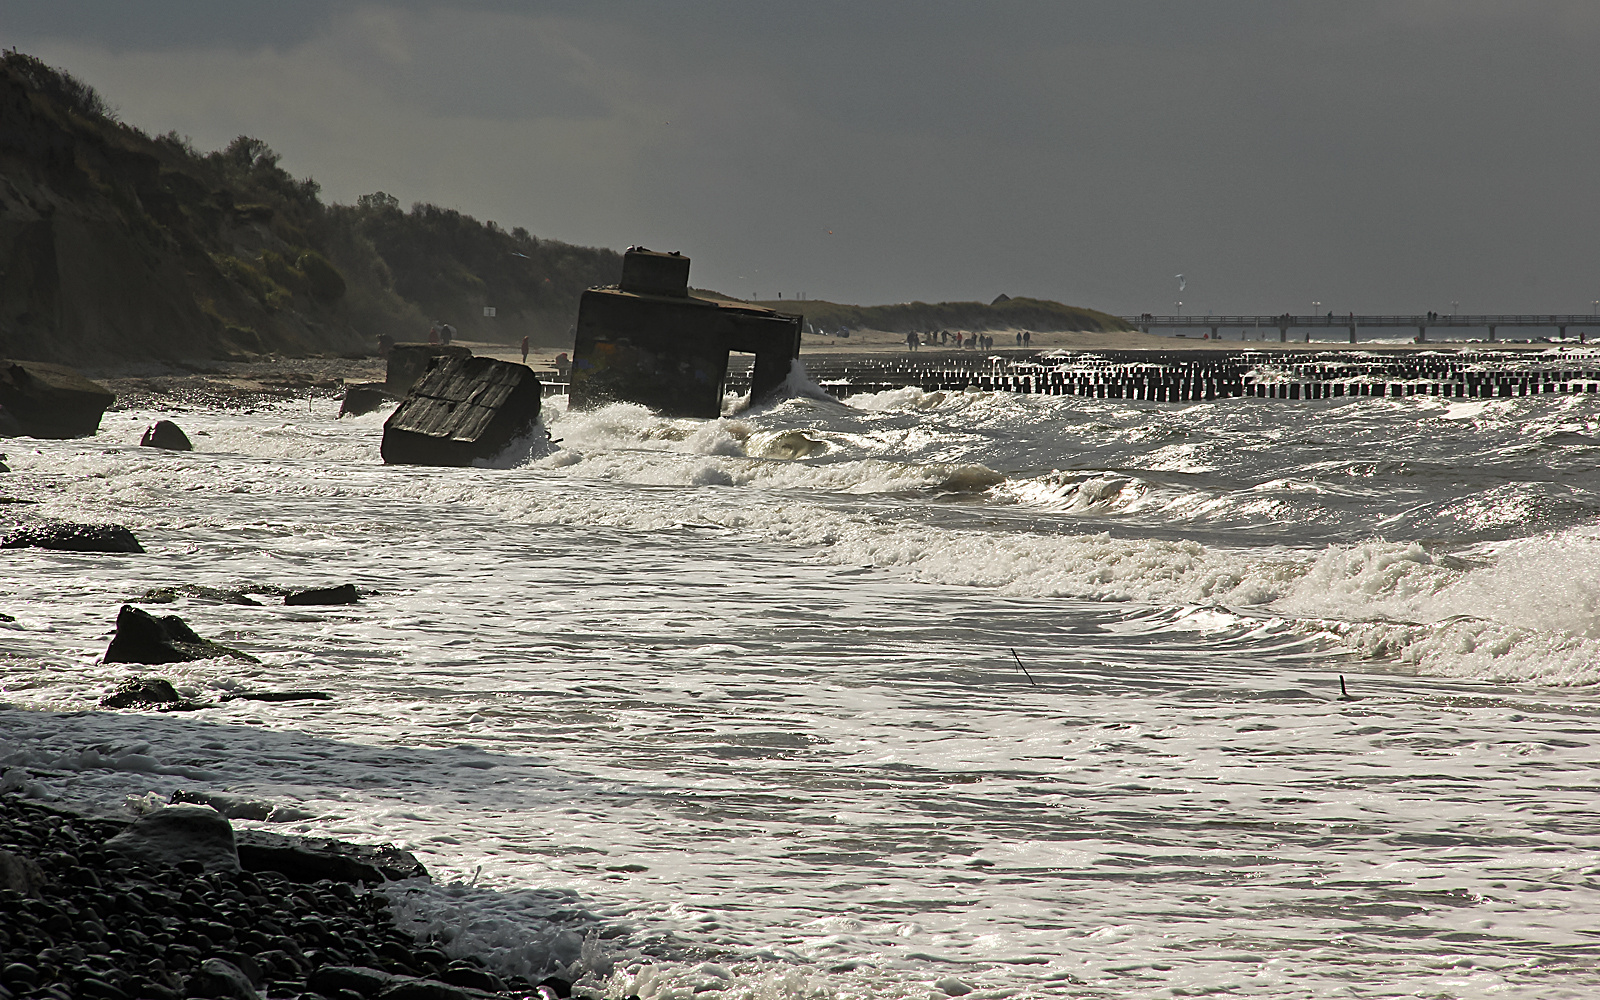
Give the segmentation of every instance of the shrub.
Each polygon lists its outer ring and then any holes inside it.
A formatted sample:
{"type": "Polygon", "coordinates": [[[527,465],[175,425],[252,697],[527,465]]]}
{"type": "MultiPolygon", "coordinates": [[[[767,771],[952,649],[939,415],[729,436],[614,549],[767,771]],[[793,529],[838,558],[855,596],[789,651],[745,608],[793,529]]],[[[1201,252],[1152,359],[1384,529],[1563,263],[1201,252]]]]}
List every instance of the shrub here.
{"type": "Polygon", "coordinates": [[[65,71],[50,67],[38,58],[8,49],[3,55],[3,65],[19,74],[30,88],[62,107],[85,117],[99,120],[116,121],[116,116],[112,108],[94,88],[65,71]]]}
{"type": "Polygon", "coordinates": [[[269,311],[276,311],[289,304],[292,298],[292,294],[254,265],[233,255],[217,254],[212,257],[221,272],[240,285],[269,311]]]}
{"type": "Polygon", "coordinates": [[[306,251],[300,255],[295,265],[308,281],[312,295],[323,302],[332,302],[342,297],[347,289],[346,281],[340,271],[322,255],[314,251],[306,251]]]}

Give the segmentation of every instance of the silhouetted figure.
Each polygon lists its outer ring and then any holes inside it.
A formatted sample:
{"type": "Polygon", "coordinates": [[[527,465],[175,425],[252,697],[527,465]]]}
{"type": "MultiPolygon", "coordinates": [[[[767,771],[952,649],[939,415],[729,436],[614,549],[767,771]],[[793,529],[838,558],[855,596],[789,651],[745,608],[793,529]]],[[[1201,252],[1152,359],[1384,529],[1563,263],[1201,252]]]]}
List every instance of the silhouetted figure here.
{"type": "Polygon", "coordinates": [[[530,337],[525,335],[521,340],[521,351],[522,363],[526,364],[529,351],[530,337]]]}

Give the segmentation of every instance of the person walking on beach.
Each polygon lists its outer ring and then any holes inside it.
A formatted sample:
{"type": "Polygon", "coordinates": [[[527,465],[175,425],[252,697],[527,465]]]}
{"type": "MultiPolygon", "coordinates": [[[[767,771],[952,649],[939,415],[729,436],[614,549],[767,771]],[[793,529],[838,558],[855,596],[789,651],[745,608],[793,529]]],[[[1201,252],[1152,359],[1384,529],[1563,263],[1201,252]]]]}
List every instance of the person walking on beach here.
{"type": "Polygon", "coordinates": [[[1022,341],[1025,348],[1031,346],[1031,331],[1024,330],[1022,334],[1022,341]]]}
{"type": "Polygon", "coordinates": [[[915,331],[906,334],[906,342],[909,351],[916,351],[919,347],[919,338],[915,331]]]}
{"type": "Polygon", "coordinates": [[[434,321],[429,331],[428,344],[437,345],[440,343],[440,325],[438,321],[434,321]]]}
{"type": "Polygon", "coordinates": [[[526,364],[529,351],[529,336],[525,335],[521,340],[521,351],[522,363],[526,364]]]}

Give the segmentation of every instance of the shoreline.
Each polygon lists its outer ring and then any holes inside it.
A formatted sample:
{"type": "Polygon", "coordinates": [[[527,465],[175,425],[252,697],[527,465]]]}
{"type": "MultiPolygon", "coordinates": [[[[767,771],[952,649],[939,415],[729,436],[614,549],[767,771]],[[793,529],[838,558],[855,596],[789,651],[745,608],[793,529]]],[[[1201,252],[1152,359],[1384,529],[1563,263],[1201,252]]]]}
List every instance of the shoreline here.
{"type": "MultiPolygon", "coordinates": [[[[241,831],[238,869],[179,859],[170,838],[148,840],[168,851],[143,859],[127,846],[112,844],[144,821],[92,815],[7,792],[0,795],[0,910],[8,919],[0,927],[0,1000],[167,1000],[200,996],[308,1000],[353,994],[397,1000],[531,1000],[572,995],[568,981],[549,975],[537,982],[494,972],[469,952],[451,956],[438,936],[419,937],[402,928],[384,886],[394,886],[406,859],[427,879],[411,855],[399,851],[400,868],[385,871],[363,861],[386,852],[330,840],[278,837],[264,854],[260,834],[241,831]]],[[[215,846],[197,837],[194,846],[197,858],[215,846]]],[[[208,807],[185,806],[181,809],[212,813],[208,807]]],[[[215,813],[212,824],[228,822],[215,813]]]]}
{"type": "MultiPolygon", "coordinates": [[[[88,366],[78,369],[116,394],[117,400],[110,409],[171,408],[175,400],[182,407],[249,408],[264,399],[338,398],[347,384],[384,381],[387,361],[377,354],[361,358],[334,356],[281,357],[267,356],[248,361],[206,360],[130,362],[112,365],[88,366]]],[[[833,365],[859,359],[864,363],[894,359],[923,364],[958,363],[973,365],[997,356],[1012,362],[1030,360],[1053,351],[1114,352],[1161,354],[1194,353],[1394,353],[1481,352],[1534,353],[1564,348],[1591,351],[1597,348],[1572,342],[1517,343],[1470,341],[1444,341],[1421,344],[1380,342],[1359,343],[1207,340],[1162,337],[1135,333],[1083,333],[1035,334],[1035,344],[1023,348],[1005,342],[988,351],[929,346],[914,352],[907,349],[902,336],[866,331],[860,336],[816,342],[802,341],[800,361],[813,357],[833,365]]],[[[476,356],[521,363],[521,351],[514,345],[458,340],[476,356]]],[[[542,378],[563,381],[554,369],[557,355],[571,353],[555,347],[529,351],[527,363],[542,378]]]]}

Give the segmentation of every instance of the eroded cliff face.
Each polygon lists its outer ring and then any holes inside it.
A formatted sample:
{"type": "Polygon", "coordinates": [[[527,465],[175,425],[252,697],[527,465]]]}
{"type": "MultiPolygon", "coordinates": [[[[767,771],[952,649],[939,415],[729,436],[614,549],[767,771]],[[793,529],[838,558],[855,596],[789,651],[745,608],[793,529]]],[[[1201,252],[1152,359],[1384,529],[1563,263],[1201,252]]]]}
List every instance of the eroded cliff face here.
{"type": "Polygon", "coordinates": [[[238,205],[235,191],[194,169],[195,155],[171,140],[153,140],[123,125],[72,110],[42,91],[13,52],[0,67],[0,356],[81,365],[145,359],[204,359],[274,352],[287,354],[344,353],[370,348],[384,310],[360,317],[367,329],[359,329],[345,302],[343,278],[328,279],[329,264],[303,219],[286,219],[284,206],[265,202],[238,205]]]}

